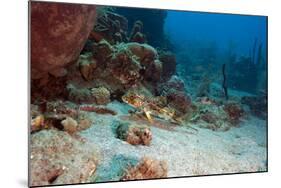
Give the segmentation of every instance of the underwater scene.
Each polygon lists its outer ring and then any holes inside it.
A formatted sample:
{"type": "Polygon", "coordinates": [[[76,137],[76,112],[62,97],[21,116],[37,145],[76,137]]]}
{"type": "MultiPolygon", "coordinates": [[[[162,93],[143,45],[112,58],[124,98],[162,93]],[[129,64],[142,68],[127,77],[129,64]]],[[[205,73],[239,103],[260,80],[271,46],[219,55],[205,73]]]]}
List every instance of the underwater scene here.
{"type": "Polygon", "coordinates": [[[30,2],[30,91],[29,182],[30,186],[38,186],[119,181],[239,173],[267,172],[267,16],[257,16],[150,9],[44,2],[30,2]]]}

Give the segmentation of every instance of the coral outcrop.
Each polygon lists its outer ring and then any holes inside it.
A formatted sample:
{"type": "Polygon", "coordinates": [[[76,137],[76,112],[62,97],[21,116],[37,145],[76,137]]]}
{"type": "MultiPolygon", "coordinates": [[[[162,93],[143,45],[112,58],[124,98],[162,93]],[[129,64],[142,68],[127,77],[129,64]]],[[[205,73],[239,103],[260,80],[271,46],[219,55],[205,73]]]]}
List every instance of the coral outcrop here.
{"type": "Polygon", "coordinates": [[[130,144],[135,145],[150,145],[152,138],[152,133],[149,127],[145,125],[136,124],[124,123],[120,123],[117,128],[116,131],[117,136],[118,138],[127,142],[130,144]]]}
{"type": "Polygon", "coordinates": [[[129,169],[128,169],[127,173],[123,176],[122,180],[130,180],[149,179],[163,178],[167,177],[168,169],[167,163],[165,161],[161,161],[149,158],[150,157],[143,157],[140,161],[138,165],[129,169]]]}

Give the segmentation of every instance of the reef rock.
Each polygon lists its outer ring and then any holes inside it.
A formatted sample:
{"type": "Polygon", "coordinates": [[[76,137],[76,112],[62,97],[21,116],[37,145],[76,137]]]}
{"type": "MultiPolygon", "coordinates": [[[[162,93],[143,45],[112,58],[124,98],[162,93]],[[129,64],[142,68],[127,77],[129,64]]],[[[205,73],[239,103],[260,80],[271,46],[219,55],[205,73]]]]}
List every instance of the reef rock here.
{"type": "Polygon", "coordinates": [[[88,145],[79,141],[68,134],[62,131],[52,130],[42,130],[42,131],[35,133],[31,135],[30,162],[30,178],[31,176],[30,185],[33,186],[54,185],[59,184],[73,184],[89,182],[89,177],[94,174],[97,166],[97,158],[98,154],[92,145],[88,145]]]}
{"type": "Polygon", "coordinates": [[[37,79],[42,78],[49,73],[56,76],[64,76],[66,73],[65,66],[76,61],[94,25],[96,16],[96,7],[92,5],[83,5],[60,3],[31,2],[31,49],[32,47],[31,56],[31,79],[37,79]]]}
{"type": "Polygon", "coordinates": [[[123,176],[122,180],[131,180],[148,179],[163,178],[167,177],[167,173],[168,169],[167,164],[165,161],[160,161],[146,157],[145,157],[143,158],[142,158],[138,165],[128,170],[126,174],[123,176]]]}
{"type": "Polygon", "coordinates": [[[145,125],[134,124],[124,123],[120,123],[116,130],[117,136],[120,139],[124,140],[130,144],[135,145],[150,145],[150,143],[152,139],[152,135],[151,131],[149,127],[145,125]]]}

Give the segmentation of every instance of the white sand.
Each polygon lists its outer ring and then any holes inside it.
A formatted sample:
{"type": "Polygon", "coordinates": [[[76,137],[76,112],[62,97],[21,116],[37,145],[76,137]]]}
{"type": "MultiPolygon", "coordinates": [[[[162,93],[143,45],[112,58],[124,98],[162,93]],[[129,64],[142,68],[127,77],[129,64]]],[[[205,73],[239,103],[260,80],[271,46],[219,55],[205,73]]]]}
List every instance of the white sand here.
{"type": "MultiPolygon", "coordinates": [[[[91,112],[94,123],[92,127],[80,133],[82,137],[86,138],[90,142],[97,146],[101,154],[99,166],[104,170],[96,173],[113,173],[112,160],[117,155],[121,155],[130,158],[139,159],[144,156],[148,156],[153,158],[167,161],[168,165],[168,177],[228,173],[265,171],[267,158],[266,153],[266,121],[251,117],[244,121],[239,128],[233,128],[226,132],[217,132],[207,129],[202,129],[195,126],[198,130],[198,134],[188,134],[187,131],[192,132],[192,130],[184,127],[178,127],[173,131],[161,129],[155,127],[151,127],[153,136],[152,142],[150,146],[133,146],[115,137],[115,135],[111,126],[113,121],[117,119],[119,115],[127,114],[128,106],[117,102],[114,102],[108,105],[119,112],[117,116],[105,115],[98,115],[91,112]]],[[[112,174],[109,179],[103,178],[102,181],[119,180],[112,178],[112,174]]]]}

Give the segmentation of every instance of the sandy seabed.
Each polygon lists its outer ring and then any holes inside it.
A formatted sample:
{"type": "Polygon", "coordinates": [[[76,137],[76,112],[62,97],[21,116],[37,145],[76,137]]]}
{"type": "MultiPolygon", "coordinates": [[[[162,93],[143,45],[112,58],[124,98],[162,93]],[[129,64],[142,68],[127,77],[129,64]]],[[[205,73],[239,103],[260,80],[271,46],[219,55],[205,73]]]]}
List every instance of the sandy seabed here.
{"type": "Polygon", "coordinates": [[[90,114],[94,124],[88,129],[79,133],[82,138],[85,138],[89,144],[93,144],[100,151],[100,158],[96,173],[91,181],[119,181],[121,174],[125,169],[124,160],[139,160],[145,156],[160,160],[166,161],[168,165],[168,177],[186,176],[231,173],[267,171],[267,139],[266,135],[267,129],[267,125],[266,121],[250,116],[243,120],[239,127],[235,127],[225,132],[218,132],[198,127],[193,125],[198,131],[183,126],[179,126],[172,130],[166,130],[155,127],[151,127],[153,137],[150,146],[144,146],[140,145],[136,146],[130,144],[117,138],[111,126],[114,122],[119,120],[122,115],[127,114],[129,107],[126,105],[115,101],[107,105],[118,112],[118,116],[90,114]]]}

